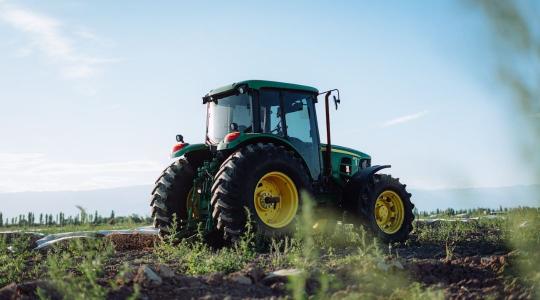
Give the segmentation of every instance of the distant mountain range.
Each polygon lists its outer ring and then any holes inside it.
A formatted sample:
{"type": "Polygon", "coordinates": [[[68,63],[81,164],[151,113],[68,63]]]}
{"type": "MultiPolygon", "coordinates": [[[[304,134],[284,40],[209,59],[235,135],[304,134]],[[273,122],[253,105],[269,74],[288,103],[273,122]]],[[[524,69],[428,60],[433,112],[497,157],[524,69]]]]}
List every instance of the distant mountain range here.
{"type": "MultiPolygon", "coordinates": [[[[77,205],[81,206],[86,209],[89,214],[97,210],[102,216],[108,216],[113,209],[116,215],[121,216],[136,214],[144,216],[150,214],[149,197],[152,186],[132,186],[120,188],[84,191],[32,192],[10,193],[0,193],[0,211],[8,218],[29,212],[55,214],[63,212],[67,215],[74,215],[78,213],[77,205]]],[[[530,185],[528,186],[520,186],[488,188],[443,189],[437,190],[411,190],[413,202],[420,211],[432,211],[438,208],[443,209],[447,208],[464,209],[481,207],[486,208],[512,207],[523,206],[540,206],[540,185],[530,185]]]]}
{"type": "Polygon", "coordinates": [[[49,214],[55,214],[62,212],[69,216],[78,214],[79,210],[75,207],[78,205],[86,209],[88,213],[93,213],[97,210],[102,216],[109,216],[113,209],[117,216],[125,216],[133,214],[143,215],[150,215],[150,193],[153,187],[144,185],[146,186],[132,186],[119,188],[81,191],[28,192],[12,193],[0,193],[0,211],[5,216],[11,217],[29,212],[49,214]]]}
{"type": "Polygon", "coordinates": [[[427,190],[411,190],[413,203],[414,202],[419,211],[432,211],[438,208],[442,209],[451,208],[457,209],[482,208],[516,207],[521,206],[540,207],[540,185],[525,185],[523,186],[499,187],[473,188],[447,189],[427,190]]]}

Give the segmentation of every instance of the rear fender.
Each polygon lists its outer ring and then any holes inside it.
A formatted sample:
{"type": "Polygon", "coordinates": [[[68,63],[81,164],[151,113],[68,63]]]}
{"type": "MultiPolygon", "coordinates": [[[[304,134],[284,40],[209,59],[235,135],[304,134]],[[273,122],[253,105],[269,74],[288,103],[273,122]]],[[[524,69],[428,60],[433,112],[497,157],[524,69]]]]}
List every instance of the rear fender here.
{"type": "Polygon", "coordinates": [[[272,134],[256,133],[241,133],[234,141],[228,142],[224,140],[217,146],[217,150],[220,151],[232,152],[249,144],[264,143],[273,143],[277,145],[280,145],[295,153],[296,156],[300,158],[310,177],[314,181],[315,177],[311,169],[304,158],[299,151],[294,145],[284,138],[272,134]]]}
{"type": "Polygon", "coordinates": [[[209,150],[208,146],[205,144],[186,144],[188,145],[184,147],[177,151],[171,154],[171,158],[175,158],[183,156],[188,153],[196,151],[200,151],[209,150]]]}

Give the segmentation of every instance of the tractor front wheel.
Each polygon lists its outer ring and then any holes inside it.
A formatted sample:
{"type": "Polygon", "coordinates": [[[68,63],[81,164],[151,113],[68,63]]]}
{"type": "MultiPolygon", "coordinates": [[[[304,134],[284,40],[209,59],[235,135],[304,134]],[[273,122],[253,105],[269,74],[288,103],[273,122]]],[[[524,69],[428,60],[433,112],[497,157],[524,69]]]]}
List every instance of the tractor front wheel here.
{"type": "Polygon", "coordinates": [[[398,179],[393,178],[389,175],[378,175],[374,175],[372,186],[362,195],[368,208],[362,210],[367,224],[378,237],[385,242],[402,242],[406,240],[413,227],[412,224],[414,217],[413,211],[414,205],[410,200],[411,194],[406,191],[405,185],[400,183],[398,179]]]}
{"type": "MultiPolygon", "coordinates": [[[[151,214],[154,221],[154,226],[159,229],[159,234],[162,238],[169,233],[174,217],[176,217],[177,227],[182,221],[187,219],[188,211],[190,204],[189,200],[193,191],[194,172],[192,167],[186,159],[182,158],[173,163],[163,171],[162,175],[156,181],[155,186],[151,194],[151,204],[152,209],[151,214]]],[[[192,215],[198,212],[194,209],[191,209],[192,215]]]]}

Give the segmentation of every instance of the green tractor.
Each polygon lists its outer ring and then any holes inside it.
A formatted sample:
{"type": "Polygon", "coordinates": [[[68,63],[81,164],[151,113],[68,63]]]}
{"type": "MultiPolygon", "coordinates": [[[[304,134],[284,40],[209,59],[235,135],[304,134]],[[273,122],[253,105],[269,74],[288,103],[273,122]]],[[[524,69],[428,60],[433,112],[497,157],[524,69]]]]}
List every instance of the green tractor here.
{"type": "Polygon", "coordinates": [[[299,215],[304,197],[311,197],[315,203],[315,213],[324,218],[336,212],[342,216],[350,216],[350,220],[365,225],[384,242],[401,242],[406,240],[412,228],[414,206],[410,200],[411,194],[406,191],[406,186],[393,177],[376,173],[390,165],[371,166],[371,157],[359,151],[331,144],[330,127],[330,96],[337,107],[340,101],[338,89],[321,93],[314,87],[270,81],[248,80],[225,86],[211,91],[202,98],[207,108],[206,135],[204,143],[194,144],[185,143],[181,135],[176,136],[177,142],[172,151],[173,162],[159,177],[152,192],[151,203],[154,224],[162,236],[169,234],[174,223],[176,235],[187,237],[200,227],[208,234],[233,243],[245,232],[247,219],[252,220],[256,233],[268,237],[281,237],[292,233],[295,228],[295,218],[299,215]],[[326,145],[320,142],[315,105],[319,96],[324,96],[326,112],[326,145]]]}

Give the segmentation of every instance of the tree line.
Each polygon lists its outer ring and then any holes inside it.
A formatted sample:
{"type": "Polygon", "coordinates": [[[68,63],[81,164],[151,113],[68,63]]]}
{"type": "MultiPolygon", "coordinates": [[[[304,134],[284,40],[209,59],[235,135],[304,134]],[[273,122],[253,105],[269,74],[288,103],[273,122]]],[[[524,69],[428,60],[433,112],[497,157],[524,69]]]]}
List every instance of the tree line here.
{"type": "Polygon", "coordinates": [[[148,224],[152,222],[151,217],[145,217],[134,214],[129,216],[116,216],[114,211],[111,211],[110,216],[102,216],[96,210],[93,214],[89,214],[83,209],[79,208],[80,212],[79,214],[67,216],[62,212],[55,214],[45,214],[41,213],[37,216],[35,213],[31,212],[13,217],[4,217],[0,211],[0,227],[46,226],[61,226],[84,225],[103,225],[107,224],[111,225],[118,224],[148,224]]]}
{"type": "Polygon", "coordinates": [[[466,215],[470,216],[483,215],[502,214],[507,213],[511,211],[518,210],[536,210],[540,211],[540,208],[536,208],[517,206],[519,207],[510,208],[499,206],[499,209],[485,208],[463,209],[455,209],[451,208],[443,209],[437,209],[433,211],[427,212],[429,211],[425,211],[419,212],[415,207],[414,213],[418,216],[426,217],[433,216],[449,216],[466,215]]]}

